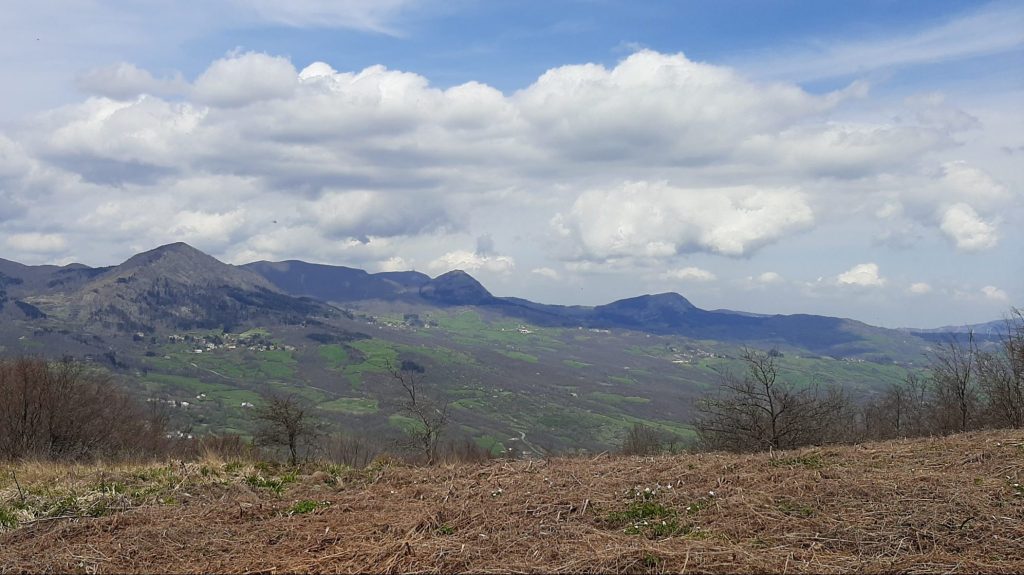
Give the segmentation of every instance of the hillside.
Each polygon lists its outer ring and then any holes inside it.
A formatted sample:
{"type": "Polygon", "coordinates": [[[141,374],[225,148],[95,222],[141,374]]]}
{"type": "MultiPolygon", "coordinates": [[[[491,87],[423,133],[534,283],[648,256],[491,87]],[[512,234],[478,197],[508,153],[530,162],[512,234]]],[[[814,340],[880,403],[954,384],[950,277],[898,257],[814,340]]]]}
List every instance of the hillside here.
{"type": "Polygon", "coordinates": [[[934,439],[922,439],[741,456],[717,454],[624,458],[601,455],[589,458],[510,461],[418,468],[379,462],[362,471],[307,466],[298,472],[248,463],[216,461],[108,468],[23,464],[0,468],[0,540],[0,572],[565,572],[810,572],[1018,573],[1024,559],[1024,435],[1019,431],[995,431],[934,439]]]}
{"type": "Polygon", "coordinates": [[[175,329],[231,328],[258,317],[276,316],[285,321],[300,322],[309,316],[325,312],[324,307],[285,295],[260,276],[247,270],[225,264],[183,243],[164,246],[134,256],[123,263],[104,272],[82,286],[49,298],[40,296],[32,301],[71,322],[117,330],[152,333],[161,327],[175,329]]]}

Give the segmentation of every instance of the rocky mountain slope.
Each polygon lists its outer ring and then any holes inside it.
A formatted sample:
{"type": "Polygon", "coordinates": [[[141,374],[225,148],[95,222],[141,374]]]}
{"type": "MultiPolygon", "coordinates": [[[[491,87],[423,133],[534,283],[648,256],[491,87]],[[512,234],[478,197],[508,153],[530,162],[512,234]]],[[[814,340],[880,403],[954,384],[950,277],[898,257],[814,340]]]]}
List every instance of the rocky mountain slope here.
{"type": "Polygon", "coordinates": [[[53,269],[8,266],[19,288],[19,293],[25,301],[47,315],[77,325],[126,332],[152,333],[160,329],[222,328],[226,329],[257,318],[271,318],[276,321],[299,322],[329,312],[327,307],[320,303],[287,295],[261,276],[251,271],[223,263],[183,243],[175,243],[138,254],[118,266],[94,269],[79,265],[53,269]]]}

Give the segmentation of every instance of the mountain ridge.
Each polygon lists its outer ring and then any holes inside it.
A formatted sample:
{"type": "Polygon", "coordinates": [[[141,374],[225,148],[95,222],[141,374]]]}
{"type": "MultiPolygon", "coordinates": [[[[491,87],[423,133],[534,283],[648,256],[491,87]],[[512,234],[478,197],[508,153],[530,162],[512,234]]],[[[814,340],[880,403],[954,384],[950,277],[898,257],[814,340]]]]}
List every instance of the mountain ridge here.
{"type": "MultiPolygon", "coordinates": [[[[277,262],[259,261],[237,266],[224,263],[185,243],[177,242],[136,254],[116,266],[93,268],[76,263],[68,266],[29,266],[8,260],[0,260],[0,273],[4,273],[7,300],[17,299],[38,309],[41,314],[55,314],[121,329],[153,330],[160,323],[211,327],[223,321],[232,325],[260,314],[261,306],[272,315],[280,312],[297,322],[302,314],[323,313],[325,304],[355,305],[374,300],[412,305],[477,307],[539,325],[631,330],[737,341],[759,340],[791,343],[824,353],[836,346],[855,346],[865,330],[888,330],[851,319],[805,314],[756,314],[731,310],[702,310],[679,293],[644,294],[595,306],[542,304],[521,298],[493,296],[478,280],[464,270],[453,270],[433,278],[416,271],[370,273],[362,269],[292,260],[277,262]]],[[[26,308],[27,315],[37,315],[26,308]]]]}

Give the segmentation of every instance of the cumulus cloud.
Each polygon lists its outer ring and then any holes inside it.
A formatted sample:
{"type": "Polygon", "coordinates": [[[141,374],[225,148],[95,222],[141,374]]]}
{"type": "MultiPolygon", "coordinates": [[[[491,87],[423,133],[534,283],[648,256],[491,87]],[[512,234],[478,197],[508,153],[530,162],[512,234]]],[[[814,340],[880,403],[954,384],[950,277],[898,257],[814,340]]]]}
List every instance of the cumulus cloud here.
{"type": "Polygon", "coordinates": [[[994,179],[988,174],[964,161],[953,161],[942,164],[942,180],[951,198],[968,202],[972,205],[990,208],[998,206],[1011,199],[1012,195],[1006,187],[994,179]]]}
{"type": "Polygon", "coordinates": [[[1003,290],[991,285],[986,285],[980,290],[986,299],[998,302],[1005,302],[1009,301],[1009,295],[1003,290]]]}
{"type": "Polygon", "coordinates": [[[707,282],[714,281],[717,277],[712,272],[693,266],[668,271],[663,274],[663,278],[688,282],[707,282]]]}
{"type": "Polygon", "coordinates": [[[911,284],[908,288],[908,292],[917,295],[921,295],[929,293],[932,291],[932,286],[925,282],[916,282],[911,284]]]}
{"type": "Polygon", "coordinates": [[[995,247],[998,242],[998,234],[994,225],[984,221],[970,205],[962,203],[958,203],[946,209],[941,218],[941,229],[948,237],[954,241],[957,248],[964,251],[978,251],[995,247]]]}
{"type": "Polygon", "coordinates": [[[863,86],[814,95],[794,84],[754,81],[733,69],[642,49],[612,66],[589,64],[554,67],[522,90],[506,93],[476,81],[441,89],[419,74],[377,66],[347,72],[317,61],[300,70],[287,57],[239,51],[216,60],[189,83],[122,63],[84,75],[81,83],[97,95],[31,120],[25,132],[0,138],[0,230],[7,234],[57,229],[93,251],[150,247],[162,241],[194,241],[232,259],[301,257],[378,267],[396,257],[455,268],[508,271],[521,250],[543,251],[534,267],[582,272],[629,273],[676,267],[679,254],[698,252],[742,259],[815,227],[832,225],[854,213],[877,215],[895,229],[941,230],[966,252],[995,244],[997,215],[1016,200],[1012,189],[971,164],[930,155],[952,145],[950,126],[907,120],[898,123],[863,113],[857,123],[835,117],[847,99],[865,97],[863,86]],[[477,239],[475,252],[451,251],[468,237],[477,239]]]}
{"type": "Polygon", "coordinates": [[[5,243],[8,248],[21,252],[33,254],[51,254],[60,253],[69,246],[66,240],[61,234],[47,233],[22,233],[9,235],[5,240],[5,243]]]}
{"type": "Polygon", "coordinates": [[[298,85],[298,72],[287,58],[270,56],[266,54],[250,52],[231,56],[216,61],[196,79],[192,93],[197,101],[215,106],[240,106],[260,101],[288,97],[298,85]]]}
{"type": "Polygon", "coordinates": [[[456,250],[444,254],[428,264],[431,269],[444,272],[457,269],[465,271],[472,271],[481,270],[498,273],[509,273],[515,268],[515,263],[512,257],[497,255],[483,255],[465,250],[456,250]]]}
{"type": "Polygon", "coordinates": [[[800,191],[789,189],[728,188],[706,189],[677,188],[664,182],[632,182],[613,189],[588,191],[579,196],[568,214],[557,216],[551,223],[559,234],[573,240],[580,259],[603,259],[635,256],[664,257],[690,251],[704,251],[731,256],[741,256],[811,225],[815,216],[800,191]]]}
{"type": "Polygon", "coordinates": [[[727,68],[695,62],[680,54],[663,54],[644,49],[631,55],[612,69],[593,64],[566,66],[549,70],[532,85],[516,94],[514,100],[523,118],[535,128],[534,140],[559,156],[573,160],[649,163],[670,160],[681,163],[701,163],[724,158],[742,148],[746,139],[759,134],[778,132],[802,118],[825,112],[842,100],[838,93],[816,97],[791,84],[755,84],[727,68]]]}
{"type": "Polygon", "coordinates": [[[763,284],[775,284],[784,281],[781,275],[775,272],[768,271],[758,275],[755,279],[758,283],[763,284]]]}
{"type": "Polygon", "coordinates": [[[838,275],[837,278],[837,283],[842,286],[879,287],[886,285],[887,280],[880,276],[879,266],[874,263],[866,263],[856,265],[849,270],[838,275]]]}
{"type": "Polygon", "coordinates": [[[162,96],[183,94],[189,86],[179,71],[166,77],[156,78],[148,71],[126,62],[121,62],[114,65],[93,69],[81,75],[77,80],[78,87],[86,92],[114,99],[132,99],[140,95],[147,94],[162,96]]]}

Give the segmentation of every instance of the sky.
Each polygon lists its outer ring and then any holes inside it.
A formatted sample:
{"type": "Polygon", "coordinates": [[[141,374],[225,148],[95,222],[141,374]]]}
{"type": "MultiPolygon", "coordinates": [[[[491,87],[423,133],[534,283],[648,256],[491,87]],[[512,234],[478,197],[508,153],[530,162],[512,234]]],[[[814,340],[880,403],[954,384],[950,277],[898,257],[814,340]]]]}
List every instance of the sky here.
{"type": "Polygon", "coordinates": [[[701,308],[845,316],[885,327],[933,327],[995,320],[1024,300],[1024,4],[1017,2],[866,0],[853,2],[625,0],[205,0],[40,0],[32,3],[4,0],[0,33],[0,257],[30,264],[111,265],[164,243],[184,241],[229,263],[292,259],[382,271],[415,269],[432,275],[463,268],[494,293],[549,303],[593,305],[646,293],[679,292],[701,308]]]}

